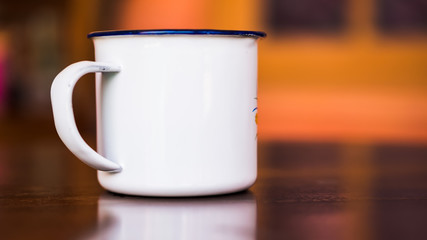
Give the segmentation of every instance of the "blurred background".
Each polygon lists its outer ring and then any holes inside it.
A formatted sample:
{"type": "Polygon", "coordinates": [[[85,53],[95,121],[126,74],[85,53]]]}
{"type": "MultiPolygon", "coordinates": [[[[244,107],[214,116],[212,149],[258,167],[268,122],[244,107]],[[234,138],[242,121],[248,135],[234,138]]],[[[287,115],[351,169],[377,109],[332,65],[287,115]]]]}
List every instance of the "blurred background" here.
{"type": "MultiPolygon", "coordinates": [[[[108,0],[7,0],[0,3],[0,131],[6,131],[12,125],[44,132],[43,126],[52,131],[53,125],[49,94],[51,81],[66,66],[76,61],[94,59],[92,42],[85,37],[90,31],[120,29],[193,28],[203,28],[266,31],[269,37],[259,41],[259,140],[264,141],[317,141],[332,142],[391,143],[427,144],[427,0],[201,0],[124,0],[120,1],[108,0]]],[[[92,134],[95,130],[95,103],[93,74],[77,84],[74,99],[77,122],[81,131],[92,134]]]]}

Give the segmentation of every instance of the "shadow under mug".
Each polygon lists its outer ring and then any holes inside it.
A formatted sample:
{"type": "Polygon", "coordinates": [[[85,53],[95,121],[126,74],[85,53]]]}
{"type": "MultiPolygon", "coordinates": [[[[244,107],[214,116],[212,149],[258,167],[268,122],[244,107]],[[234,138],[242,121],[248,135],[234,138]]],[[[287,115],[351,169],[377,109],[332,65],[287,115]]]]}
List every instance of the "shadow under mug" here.
{"type": "Polygon", "coordinates": [[[72,64],[56,76],[51,88],[51,98],[56,129],[62,141],[83,162],[98,170],[98,180],[105,189],[122,194],[153,196],[192,196],[222,194],[248,189],[255,182],[257,171],[257,40],[265,36],[264,32],[214,30],[133,30],[96,32],[87,35],[94,41],[96,61],[83,61],[72,64]],[[96,71],[97,152],[87,145],[80,135],[75,123],[72,104],[73,87],[82,75],[96,71]]]}

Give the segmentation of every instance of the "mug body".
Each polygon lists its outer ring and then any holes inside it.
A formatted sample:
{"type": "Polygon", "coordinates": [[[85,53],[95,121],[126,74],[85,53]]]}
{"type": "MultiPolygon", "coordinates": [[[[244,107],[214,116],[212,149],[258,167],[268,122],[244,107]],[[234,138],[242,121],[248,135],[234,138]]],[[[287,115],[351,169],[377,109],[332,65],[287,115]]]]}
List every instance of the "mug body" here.
{"type": "Polygon", "coordinates": [[[98,171],[98,180],[104,188],[111,191],[125,194],[155,196],[189,196],[221,194],[239,191],[249,188],[255,181],[257,173],[257,127],[256,123],[257,101],[257,38],[244,36],[196,34],[152,34],[148,35],[118,35],[93,37],[96,61],[118,64],[121,68],[120,72],[96,74],[97,108],[97,151],[106,158],[122,166],[122,171],[118,173],[98,171]]]}

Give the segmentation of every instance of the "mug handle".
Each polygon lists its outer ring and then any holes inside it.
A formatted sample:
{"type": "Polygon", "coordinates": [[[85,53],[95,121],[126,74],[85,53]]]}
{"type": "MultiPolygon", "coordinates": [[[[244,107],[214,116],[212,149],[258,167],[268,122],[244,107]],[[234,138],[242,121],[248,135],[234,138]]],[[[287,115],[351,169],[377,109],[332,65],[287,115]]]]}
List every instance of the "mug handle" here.
{"type": "Polygon", "coordinates": [[[70,65],[58,74],[54,80],[51,87],[51,99],[55,126],[59,136],[64,143],[71,152],[82,161],[88,165],[98,170],[112,172],[120,172],[123,168],[118,164],[105,158],[99,154],[88,145],[80,135],[75,122],[72,103],[72,95],[74,87],[78,80],[84,75],[88,73],[99,72],[119,72],[121,68],[117,65],[109,63],[86,61],[82,61],[70,65]]]}

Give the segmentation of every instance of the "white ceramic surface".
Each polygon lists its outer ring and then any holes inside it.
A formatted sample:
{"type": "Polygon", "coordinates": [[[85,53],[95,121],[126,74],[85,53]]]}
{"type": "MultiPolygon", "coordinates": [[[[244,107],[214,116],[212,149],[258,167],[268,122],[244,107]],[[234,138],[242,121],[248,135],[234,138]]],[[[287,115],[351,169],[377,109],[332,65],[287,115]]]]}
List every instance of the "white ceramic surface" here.
{"type": "Polygon", "coordinates": [[[255,182],[257,171],[257,126],[255,120],[257,109],[257,37],[224,35],[180,34],[164,35],[129,35],[93,37],[96,62],[84,61],[69,66],[56,77],[52,85],[51,94],[56,128],[65,145],[82,161],[98,170],[98,180],[105,189],[124,194],[156,196],[194,196],[229,193],[247,189],[255,182]],[[80,77],[89,72],[104,72],[96,74],[97,116],[97,141],[98,153],[91,149],[80,136],[74,122],[71,99],[74,85],[80,77]]]}

